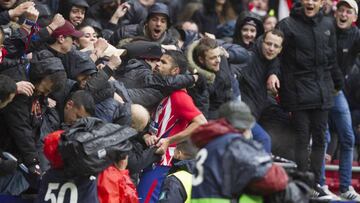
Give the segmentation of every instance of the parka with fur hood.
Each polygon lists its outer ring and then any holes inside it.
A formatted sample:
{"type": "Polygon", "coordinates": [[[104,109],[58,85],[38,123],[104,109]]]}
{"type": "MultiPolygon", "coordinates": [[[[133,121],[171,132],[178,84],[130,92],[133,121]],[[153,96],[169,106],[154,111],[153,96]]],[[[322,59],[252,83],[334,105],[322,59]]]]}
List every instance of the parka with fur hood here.
{"type": "Polygon", "coordinates": [[[194,73],[198,73],[200,78],[197,84],[193,89],[189,89],[189,93],[192,97],[196,106],[202,111],[207,118],[217,118],[217,110],[220,106],[222,104],[228,101],[236,99],[239,95],[239,86],[234,73],[231,67],[230,68],[230,63],[235,62],[246,60],[245,55],[238,49],[244,49],[238,45],[227,44],[219,41],[218,44],[222,46],[229,53],[229,59],[225,55],[221,56],[220,69],[217,73],[213,72],[201,66],[195,61],[195,57],[193,52],[198,45],[200,41],[194,41],[188,48],[186,55],[189,63],[189,67],[190,71],[194,73]],[[198,83],[202,83],[201,85],[198,83]]]}

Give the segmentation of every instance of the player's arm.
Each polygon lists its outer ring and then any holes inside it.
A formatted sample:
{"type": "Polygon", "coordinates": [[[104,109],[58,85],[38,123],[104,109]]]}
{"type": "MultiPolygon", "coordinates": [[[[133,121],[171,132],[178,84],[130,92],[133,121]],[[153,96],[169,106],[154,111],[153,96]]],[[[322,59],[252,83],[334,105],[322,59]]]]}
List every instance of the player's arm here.
{"type": "Polygon", "coordinates": [[[207,121],[204,115],[203,114],[199,114],[201,115],[196,116],[191,122],[189,126],[185,129],[177,134],[173,136],[168,138],[169,140],[169,144],[178,143],[179,143],[186,140],[188,138],[189,138],[192,132],[201,125],[205,124],[207,121]]]}
{"type": "Polygon", "coordinates": [[[199,114],[199,115],[193,118],[190,124],[187,128],[180,132],[170,137],[160,139],[158,143],[157,144],[158,150],[163,150],[165,151],[169,145],[175,143],[179,143],[188,139],[193,131],[201,125],[206,123],[207,121],[204,115],[203,114],[199,114]]]}

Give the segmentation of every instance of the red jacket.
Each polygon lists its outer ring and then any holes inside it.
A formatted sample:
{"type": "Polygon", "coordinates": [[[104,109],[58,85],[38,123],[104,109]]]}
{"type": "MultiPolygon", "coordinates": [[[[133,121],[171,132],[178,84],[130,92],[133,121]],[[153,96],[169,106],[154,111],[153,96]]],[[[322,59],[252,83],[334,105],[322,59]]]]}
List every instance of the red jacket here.
{"type": "Polygon", "coordinates": [[[137,193],[136,189],[129,176],[129,170],[119,170],[114,166],[110,166],[99,175],[98,180],[98,187],[97,185],[98,192],[98,196],[100,203],[137,203],[139,202],[137,193]]]}

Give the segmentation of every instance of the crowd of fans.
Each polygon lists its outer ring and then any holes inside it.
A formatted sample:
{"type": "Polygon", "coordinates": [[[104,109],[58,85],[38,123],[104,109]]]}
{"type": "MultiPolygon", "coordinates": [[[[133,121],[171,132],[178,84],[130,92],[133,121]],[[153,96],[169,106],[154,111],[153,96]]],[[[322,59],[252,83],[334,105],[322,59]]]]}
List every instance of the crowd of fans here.
{"type": "Polygon", "coordinates": [[[96,0],[42,0],[36,1],[0,0],[0,178],[0,194],[14,196],[31,194],[35,202],[171,202],[308,202],[310,198],[314,200],[349,200],[360,202],[360,196],[352,186],[352,162],[360,160],[360,120],[360,31],[356,24],[358,17],[358,3],[354,0],[202,0],[96,0]],[[330,192],[325,179],[325,161],[339,160],[339,191],[330,192]],[[274,160],[292,163],[293,171],[274,164],[274,160]],[[289,17],[280,16],[281,5],[290,11],[289,17]]]}

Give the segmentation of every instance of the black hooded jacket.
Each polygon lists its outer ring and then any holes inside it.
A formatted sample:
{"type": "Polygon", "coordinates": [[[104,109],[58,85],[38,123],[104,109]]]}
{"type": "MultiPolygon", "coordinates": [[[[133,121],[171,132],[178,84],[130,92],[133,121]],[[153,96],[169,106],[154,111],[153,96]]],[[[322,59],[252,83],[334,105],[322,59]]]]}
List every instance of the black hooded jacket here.
{"type": "Polygon", "coordinates": [[[72,8],[73,6],[85,8],[85,12],[86,12],[89,6],[86,0],[65,0],[60,4],[60,8],[59,10],[60,12],[66,20],[69,20],[69,16],[72,8]]]}
{"type": "MultiPolygon", "coordinates": [[[[45,122],[45,114],[49,109],[47,106],[47,97],[34,95],[30,97],[18,94],[10,104],[3,109],[1,109],[0,118],[2,125],[0,125],[1,145],[1,149],[11,152],[28,166],[38,164],[38,149],[41,136],[44,122],[45,122]]],[[[53,57],[51,53],[46,50],[44,50],[35,56],[35,54],[32,62],[30,66],[30,78],[43,77],[58,71],[64,71],[61,61],[55,57],[53,57]]]]}
{"type": "Polygon", "coordinates": [[[256,38],[261,35],[262,35],[264,31],[262,21],[258,15],[252,12],[249,12],[245,11],[241,13],[237,19],[234,32],[233,39],[233,43],[238,44],[242,46],[247,49],[251,49],[254,44],[252,43],[248,44],[248,45],[243,42],[241,34],[241,30],[247,21],[252,20],[253,20],[256,25],[256,38]]]}
{"type": "Polygon", "coordinates": [[[154,42],[155,41],[161,44],[171,45],[175,45],[177,44],[177,40],[172,36],[173,34],[172,33],[176,31],[174,30],[168,30],[171,25],[171,23],[169,13],[169,7],[162,3],[155,3],[149,8],[148,13],[145,19],[142,21],[132,25],[128,25],[122,26],[116,29],[116,30],[110,38],[109,42],[115,46],[122,40],[128,38],[132,38],[137,37],[145,39],[145,40],[154,42]],[[167,18],[167,27],[165,31],[160,38],[160,39],[155,40],[151,38],[148,33],[148,28],[147,24],[150,20],[152,15],[154,15],[155,14],[162,14],[166,16],[167,18]]]}
{"type": "Polygon", "coordinates": [[[360,52],[360,29],[354,26],[349,29],[345,30],[341,29],[338,28],[336,34],[337,32],[337,56],[338,64],[342,72],[344,77],[346,77],[350,72],[355,63],[355,61],[357,57],[360,52]]]}
{"type": "MultiPolygon", "coordinates": [[[[154,41],[147,36],[145,29],[145,21],[142,22],[138,24],[126,25],[120,27],[116,30],[114,32],[110,38],[109,41],[112,45],[117,46],[121,40],[129,38],[142,37],[146,40],[150,41],[154,41]]],[[[168,30],[164,32],[162,37],[158,40],[155,42],[166,45],[176,45],[177,41],[168,30]]]]}
{"type": "Polygon", "coordinates": [[[285,38],[283,46],[281,61],[281,79],[280,98],[282,106],[289,111],[312,109],[327,109],[331,108],[333,104],[334,88],[331,72],[337,67],[336,58],[336,30],[332,18],[323,15],[321,11],[317,13],[314,17],[310,18],[305,15],[302,6],[295,6],[291,12],[290,17],[286,18],[278,23],[277,27],[284,32],[285,38]]]}
{"type": "Polygon", "coordinates": [[[248,52],[249,58],[241,73],[241,77],[239,77],[239,82],[242,100],[249,106],[254,116],[259,119],[263,110],[266,106],[267,102],[267,85],[266,87],[267,78],[272,74],[276,74],[279,78],[280,72],[279,67],[280,65],[277,57],[271,61],[265,58],[262,52],[262,38],[259,38],[256,42],[255,46],[253,50],[248,52]]]}
{"type": "MultiPolygon", "coordinates": [[[[108,82],[109,78],[113,75],[113,70],[106,66],[101,70],[97,72],[94,62],[90,58],[88,53],[84,53],[77,50],[73,48],[71,51],[65,54],[60,53],[53,49],[48,45],[42,45],[40,50],[43,49],[50,51],[54,56],[60,58],[67,74],[67,77],[73,81],[75,81],[78,74],[83,73],[87,71],[92,71],[92,75],[91,79],[87,82],[84,89],[90,92],[94,98],[96,103],[98,103],[110,97],[113,97],[115,90],[111,88],[108,82]]],[[[64,92],[54,92],[52,95],[58,104],[57,107],[59,112],[63,111],[63,107],[65,104],[66,99],[69,95],[70,92],[78,90],[78,86],[72,82],[68,82],[64,92]]],[[[62,115],[62,113],[59,114],[62,115]]]]}
{"type": "Polygon", "coordinates": [[[117,80],[124,83],[125,87],[128,88],[128,92],[131,99],[134,103],[143,105],[149,108],[153,106],[158,104],[164,97],[174,91],[191,86],[194,82],[193,75],[181,74],[174,76],[161,76],[160,74],[156,74],[152,73],[151,67],[143,60],[131,59],[126,66],[120,69],[117,73],[117,80]]]}
{"type": "Polygon", "coordinates": [[[154,88],[160,90],[165,93],[170,93],[175,90],[190,86],[194,83],[194,78],[190,75],[181,74],[174,76],[162,76],[159,74],[154,74],[151,69],[150,65],[143,60],[131,59],[126,66],[117,72],[119,73],[117,79],[124,83],[127,88],[144,88],[149,87],[154,88]]]}

